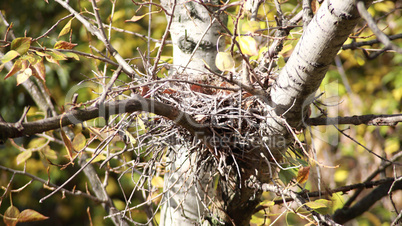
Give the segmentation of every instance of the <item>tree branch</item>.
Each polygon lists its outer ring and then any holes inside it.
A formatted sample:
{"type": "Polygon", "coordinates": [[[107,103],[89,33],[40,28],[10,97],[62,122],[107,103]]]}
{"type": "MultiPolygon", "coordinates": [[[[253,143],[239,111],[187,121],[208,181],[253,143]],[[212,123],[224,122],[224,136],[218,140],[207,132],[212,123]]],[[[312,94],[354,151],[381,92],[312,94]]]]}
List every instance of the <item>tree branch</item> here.
{"type": "MultiPolygon", "coordinates": [[[[342,46],[342,50],[353,49],[363,46],[367,45],[370,46],[374,44],[376,44],[382,42],[378,39],[373,40],[358,42],[352,42],[351,44],[347,44],[342,46]]],[[[387,36],[389,40],[393,40],[402,38],[402,34],[395,34],[397,35],[393,35],[387,36]]]]}
{"type": "Polygon", "coordinates": [[[72,110],[57,116],[32,122],[12,123],[0,123],[0,140],[6,141],[6,139],[24,136],[29,136],[51,130],[58,129],[65,126],[81,123],[85,121],[99,117],[105,117],[116,114],[139,111],[144,111],[154,113],[168,118],[189,131],[193,135],[201,139],[206,136],[211,135],[211,131],[204,125],[198,123],[189,115],[169,105],[149,99],[145,99],[139,95],[135,95],[133,98],[105,103],[104,106],[92,106],[87,108],[72,110]]]}
{"type": "Polygon", "coordinates": [[[333,219],[338,223],[343,224],[348,221],[355,218],[368,210],[372,205],[383,197],[387,195],[392,185],[393,185],[393,187],[392,191],[394,191],[402,189],[402,182],[401,180],[395,182],[391,181],[383,184],[379,186],[370,193],[363,198],[350,208],[341,209],[337,210],[333,216],[333,219]]]}
{"type": "Polygon", "coordinates": [[[310,118],[305,121],[308,125],[312,126],[331,125],[337,125],[346,124],[359,125],[363,124],[367,125],[380,126],[394,126],[398,124],[400,122],[402,122],[402,114],[388,115],[374,115],[370,114],[370,115],[353,116],[341,117],[340,116],[336,117],[332,117],[322,118],[323,117],[310,118]]]}
{"type": "Polygon", "coordinates": [[[391,42],[387,35],[386,35],[379,29],[374,20],[368,12],[366,8],[365,3],[362,1],[358,1],[357,4],[357,8],[359,13],[363,19],[365,19],[368,25],[373,32],[377,37],[379,41],[385,45],[385,49],[391,49],[401,54],[402,54],[402,49],[396,45],[391,42]]]}

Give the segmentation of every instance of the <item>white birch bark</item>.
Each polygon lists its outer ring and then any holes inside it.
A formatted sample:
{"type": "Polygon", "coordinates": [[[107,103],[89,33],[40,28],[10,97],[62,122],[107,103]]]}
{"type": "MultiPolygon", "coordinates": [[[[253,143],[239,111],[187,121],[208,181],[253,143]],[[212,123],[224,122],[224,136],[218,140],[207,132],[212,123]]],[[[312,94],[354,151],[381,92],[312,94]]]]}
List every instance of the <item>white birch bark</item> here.
{"type": "MultiPolygon", "coordinates": [[[[217,44],[219,37],[219,33],[223,30],[215,18],[211,16],[204,6],[195,1],[177,0],[165,0],[161,3],[174,16],[170,30],[171,37],[173,44],[173,66],[170,72],[171,77],[195,81],[201,81],[207,79],[201,75],[206,73],[205,65],[217,72],[215,64],[215,59],[217,52],[217,44]],[[171,12],[174,3],[176,6],[174,12],[171,12]]],[[[188,149],[184,147],[174,147],[172,152],[167,157],[167,161],[172,163],[167,168],[168,173],[165,176],[165,195],[161,212],[160,225],[164,226],[179,225],[199,225],[202,220],[205,207],[202,202],[205,197],[204,190],[210,182],[209,170],[199,169],[196,164],[197,152],[189,153],[188,149]]],[[[218,5],[219,1],[202,1],[206,4],[213,4],[218,5]]],[[[222,38],[218,47],[223,47],[224,43],[222,38]]],[[[217,8],[210,7],[213,12],[217,8]]]]}

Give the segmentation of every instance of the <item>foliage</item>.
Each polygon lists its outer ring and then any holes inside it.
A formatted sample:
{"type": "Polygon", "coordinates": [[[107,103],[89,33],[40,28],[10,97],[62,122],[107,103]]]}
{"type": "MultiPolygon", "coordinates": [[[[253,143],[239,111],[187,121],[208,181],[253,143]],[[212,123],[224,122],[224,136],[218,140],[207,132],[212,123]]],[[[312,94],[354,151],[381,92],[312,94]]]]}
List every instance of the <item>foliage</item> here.
{"type": "MultiPolygon", "coordinates": [[[[133,222],[148,223],[147,211],[151,211],[154,216],[158,216],[163,190],[164,165],[148,165],[142,163],[155,159],[163,163],[167,149],[157,152],[145,148],[141,143],[151,142],[147,134],[159,129],[154,122],[166,120],[152,114],[132,114],[127,113],[111,117],[100,118],[70,127],[72,131],[50,132],[28,138],[24,137],[8,141],[0,147],[0,166],[16,170],[12,173],[2,170],[0,180],[4,193],[1,197],[0,212],[8,225],[31,220],[46,220],[46,224],[80,224],[89,222],[93,224],[112,224],[110,219],[104,220],[105,211],[96,200],[83,195],[69,195],[65,190],[39,204],[38,201],[55,189],[48,183],[61,185],[79,169],[78,160],[84,153],[89,155],[117,210],[127,210],[133,222]],[[144,175],[148,167],[153,169],[152,173],[144,175]],[[126,119],[130,122],[130,126],[122,126],[126,119]],[[105,149],[99,153],[98,148],[104,145],[105,149]],[[119,132],[114,126],[123,128],[119,132]],[[20,214],[18,209],[25,209],[20,214]],[[41,177],[45,182],[36,179],[41,177]]],[[[54,2],[2,1],[0,7],[8,22],[13,22],[12,31],[17,38],[2,43],[2,66],[0,85],[0,112],[6,121],[17,121],[24,113],[22,109],[28,105],[32,106],[26,114],[28,122],[45,118],[50,114],[39,109],[21,86],[27,79],[42,85],[55,104],[57,114],[62,114],[68,109],[88,106],[103,92],[113,73],[119,69],[105,61],[106,47],[86,30],[76,18],[67,14],[65,9],[54,2]],[[71,89],[79,95],[75,103],[72,99],[71,89]],[[12,63],[11,69],[4,69],[7,63],[12,63]],[[55,23],[54,29],[48,30],[55,23]]],[[[364,181],[368,176],[385,162],[367,151],[389,158],[401,152],[402,132],[401,126],[377,127],[365,126],[351,127],[347,125],[338,128],[351,136],[354,140],[338,132],[337,127],[326,128],[310,127],[297,137],[312,146],[294,145],[294,150],[286,155],[287,165],[283,165],[275,181],[288,188],[314,190],[331,189],[364,181]],[[325,135],[318,140],[311,134],[318,130],[325,135]]],[[[385,53],[369,62],[363,50],[340,50],[337,61],[331,67],[321,86],[324,93],[311,109],[311,117],[325,114],[330,117],[370,114],[399,114],[402,110],[402,56],[394,53],[385,53]]],[[[130,1],[97,1],[105,25],[113,25],[114,29],[106,28],[110,42],[123,58],[129,58],[138,75],[146,75],[150,66],[145,59],[154,59],[157,55],[166,26],[165,16],[159,7],[134,4],[130,1]],[[148,28],[149,17],[153,21],[148,28]]],[[[235,39],[224,38],[226,42],[225,52],[219,52],[216,61],[217,68],[229,74],[241,69],[241,52],[248,56],[253,67],[267,49],[264,37],[272,36],[273,32],[265,28],[276,27],[274,3],[268,1],[263,3],[258,12],[258,22],[250,19],[249,15],[241,14],[241,6],[229,8],[229,31],[240,30],[240,36],[235,39]]],[[[308,223],[309,213],[300,208],[295,208],[284,215],[278,214],[290,207],[275,204],[283,198],[266,191],[260,211],[255,214],[252,220],[253,225],[276,223],[296,224],[301,221],[308,223]]],[[[374,17],[383,17],[379,25],[387,35],[402,34],[401,10],[393,11],[395,5],[390,0],[374,4],[370,11],[374,17]]],[[[349,199],[345,193],[335,193],[303,204],[322,214],[332,213],[349,199]]],[[[385,200],[356,220],[357,224],[389,221],[395,217],[389,214],[393,204],[390,200],[385,200]]],[[[283,67],[300,37],[303,28],[297,27],[287,36],[272,72],[276,74],[283,67]]],[[[118,99],[130,95],[129,90],[137,85],[127,73],[119,77],[114,85],[120,89],[111,94],[111,98],[118,99]]],[[[79,191],[90,194],[86,177],[80,174],[65,186],[66,191],[79,191]]],[[[368,28],[356,31],[345,44],[362,40],[367,41],[377,39],[368,28]]],[[[167,44],[158,63],[162,66],[171,62],[172,48],[167,44]]],[[[74,5],[86,16],[92,16],[90,1],[80,1],[74,5]]],[[[282,4],[282,9],[289,13],[301,5],[296,1],[288,1],[282,4]]],[[[161,67],[156,77],[165,78],[168,69],[161,67]]],[[[400,170],[387,169],[386,176],[400,175],[400,170]]],[[[7,27],[2,23],[0,27],[2,38],[6,35],[7,27]]],[[[142,86],[140,92],[144,96],[148,94],[149,86],[142,86]]],[[[201,91],[201,86],[192,84],[191,91],[201,91]]],[[[176,91],[171,88],[166,88],[163,92],[170,95],[176,91]]],[[[400,200],[396,200],[397,209],[402,207],[400,200]]],[[[372,48],[381,48],[381,44],[374,44],[372,48]]],[[[394,42],[401,46],[400,38],[394,42]]]]}

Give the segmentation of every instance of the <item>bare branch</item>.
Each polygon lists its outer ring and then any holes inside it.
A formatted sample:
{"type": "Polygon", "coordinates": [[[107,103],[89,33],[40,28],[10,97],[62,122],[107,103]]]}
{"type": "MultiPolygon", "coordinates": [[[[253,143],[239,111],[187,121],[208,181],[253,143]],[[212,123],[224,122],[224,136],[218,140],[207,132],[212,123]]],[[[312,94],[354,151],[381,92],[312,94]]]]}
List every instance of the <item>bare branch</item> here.
{"type": "Polygon", "coordinates": [[[394,126],[398,124],[400,122],[402,122],[402,114],[388,115],[374,115],[370,114],[370,115],[353,116],[345,117],[332,117],[323,118],[319,117],[315,118],[310,118],[306,120],[306,123],[311,126],[334,125],[340,125],[344,124],[359,125],[363,124],[367,125],[380,126],[394,126]]]}
{"type": "Polygon", "coordinates": [[[361,17],[365,19],[368,24],[368,25],[373,32],[377,37],[379,41],[385,45],[385,48],[388,48],[393,50],[401,54],[402,54],[402,49],[396,45],[392,43],[388,37],[379,29],[374,20],[368,12],[365,6],[365,5],[364,1],[358,1],[357,4],[357,8],[361,17]]]}
{"type": "Polygon", "coordinates": [[[206,125],[199,124],[189,115],[169,105],[165,104],[149,99],[145,99],[139,95],[135,95],[133,98],[105,103],[103,110],[98,106],[94,106],[82,109],[73,110],[57,116],[32,122],[21,123],[19,128],[17,123],[0,123],[0,140],[5,140],[8,138],[12,138],[24,136],[28,136],[70,125],[79,123],[102,116],[107,117],[105,116],[128,112],[142,111],[151,112],[168,118],[186,129],[192,134],[200,138],[211,134],[211,132],[206,125]]]}
{"type": "MultiPolygon", "coordinates": [[[[353,42],[350,44],[343,45],[342,48],[344,50],[350,49],[354,49],[362,46],[366,46],[366,45],[370,46],[374,44],[376,44],[382,42],[378,39],[373,40],[358,42],[353,42]]],[[[402,38],[402,34],[397,34],[395,35],[388,36],[386,37],[390,40],[393,40],[402,38]]]]}
{"type": "Polygon", "coordinates": [[[305,204],[307,201],[301,196],[295,192],[289,189],[283,188],[280,187],[275,185],[264,183],[265,184],[260,184],[253,182],[249,182],[248,186],[257,189],[264,191],[272,192],[282,194],[292,198],[295,201],[301,206],[312,213],[313,215],[319,223],[321,225],[340,225],[336,223],[327,215],[323,215],[316,212],[305,204]]]}
{"type": "Polygon", "coordinates": [[[392,184],[393,186],[393,191],[399,190],[402,189],[402,181],[398,181],[394,184],[392,180],[379,186],[370,193],[363,198],[350,208],[346,208],[337,210],[333,216],[333,219],[338,223],[343,224],[350,220],[355,218],[363,213],[369,209],[372,205],[383,197],[387,195],[391,187],[392,184]]]}

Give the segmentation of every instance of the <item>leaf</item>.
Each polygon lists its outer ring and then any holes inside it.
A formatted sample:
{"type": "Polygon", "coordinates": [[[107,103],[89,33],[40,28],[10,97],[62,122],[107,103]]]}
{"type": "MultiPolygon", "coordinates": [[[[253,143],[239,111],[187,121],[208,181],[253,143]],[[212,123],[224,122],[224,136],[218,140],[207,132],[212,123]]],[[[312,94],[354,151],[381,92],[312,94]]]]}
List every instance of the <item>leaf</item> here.
{"type": "Polygon", "coordinates": [[[71,163],[73,163],[74,155],[75,150],[74,149],[72,145],[71,140],[68,138],[62,128],[60,131],[62,138],[63,141],[67,150],[67,153],[71,163]]]}
{"type": "Polygon", "coordinates": [[[151,184],[155,187],[159,188],[163,188],[164,184],[164,179],[162,177],[158,176],[157,177],[153,177],[151,181],[151,184]]]}
{"type": "Polygon", "coordinates": [[[296,181],[301,184],[304,183],[308,180],[309,174],[310,166],[306,167],[301,167],[298,172],[296,181]]]}
{"type": "MultiPolygon", "coordinates": [[[[91,163],[95,163],[106,159],[106,156],[104,154],[100,154],[98,155],[93,159],[91,163]]],[[[88,162],[90,159],[87,159],[88,162]]]]}
{"type": "Polygon", "coordinates": [[[243,33],[253,33],[258,30],[260,29],[260,23],[257,21],[248,21],[244,23],[243,22],[241,29],[243,33]]]}
{"type": "Polygon", "coordinates": [[[73,149],[78,151],[81,150],[85,147],[86,143],[86,138],[82,133],[78,133],[74,138],[72,142],[72,147],[75,148],[73,149]]]}
{"type": "Polygon", "coordinates": [[[46,146],[42,151],[41,149],[41,153],[48,159],[52,159],[54,160],[58,158],[57,153],[48,146],[46,146]]]}
{"type": "Polygon", "coordinates": [[[40,221],[48,219],[50,217],[47,217],[41,214],[34,210],[30,209],[25,209],[19,214],[18,218],[18,222],[25,222],[40,221]]]}
{"type": "Polygon", "coordinates": [[[243,36],[245,37],[239,37],[238,40],[242,53],[250,56],[254,56],[258,55],[259,51],[258,50],[257,43],[253,37],[247,36],[243,36]]]}
{"type": "Polygon", "coordinates": [[[31,42],[32,38],[30,37],[21,37],[13,40],[11,44],[11,49],[17,51],[20,55],[24,55],[29,49],[31,42]]]}
{"type": "Polygon", "coordinates": [[[21,84],[27,80],[32,74],[32,69],[30,68],[26,68],[23,72],[18,74],[17,77],[17,86],[21,84]]]}
{"type": "Polygon", "coordinates": [[[224,71],[230,71],[234,70],[235,62],[230,53],[228,52],[218,52],[216,56],[215,63],[216,66],[219,70],[224,71]]]}
{"type": "Polygon", "coordinates": [[[77,44],[69,42],[63,41],[59,41],[55,43],[54,48],[55,49],[68,49],[66,50],[73,49],[76,45],[77,47],[77,44]]]}
{"type": "Polygon", "coordinates": [[[202,87],[198,85],[192,84],[190,88],[191,90],[195,92],[199,92],[202,93],[203,92],[203,88],[202,87]]]}
{"type": "Polygon", "coordinates": [[[285,170],[280,170],[280,172],[278,174],[279,178],[285,185],[289,184],[289,183],[292,179],[296,177],[296,173],[295,169],[289,169],[285,170]]]}
{"type": "Polygon", "coordinates": [[[22,59],[21,61],[20,59],[16,61],[13,65],[11,69],[7,74],[4,79],[6,79],[10,77],[22,69],[22,59]]]}
{"type": "Polygon", "coordinates": [[[65,52],[67,53],[64,53],[67,58],[72,58],[78,61],[80,60],[78,55],[74,53],[70,52],[65,52]]]}
{"type": "Polygon", "coordinates": [[[69,32],[71,29],[71,23],[74,18],[73,18],[69,20],[65,26],[64,26],[59,34],[58,38],[59,38],[64,35],[69,33],[69,32]]]}
{"type": "Polygon", "coordinates": [[[316,201],[308,202],[303,205],[305,205],[309,207],[314,210],[316,209],[323,208],[327,208],[327,207],[324,203],[320,202],[317,202],[317,199],[316,201]]]}
{"type": "Polygon", "coordinates": [[[18,165],[24,162],[29,159],[32,155],[32,151],[30,150],[26,150],[24,151],[23,151],[19,154],[18,155],[16,159],[16,161],[17,165],[18,165]]]}
{"type": "Polygon", "coordinates": [[[8,207],[4,214],[3,219],[4,223],[8,226],[15,226],[18,222],[18,215],[20,214],[19,210],[15,207],[13,206],[9,206],[11,207],[8,207]]]}
{"type": "Polygon", "coordinates": [[[125,20],[125,22],[135,22],[141,19],[146,16],[154,13],[158,13],[161,12],[160,9],[159,11],[155,11],[147,13],[143,15],[137,16],[138,15],[134,15],[130,20],[125,20]]]}
{"type": "Polygon", "coordinates": [[[66,56],[62,53],[58,51],[54,50],[53,50],[48,53],[48,54],[53,57],[53,59],[58,61],[61,60],[67,60],[66,56]]]}
{"type": "Polygon", "coordinates": [[[18,52],[14,50],[12,50],[8,51],[2,58],[1,61],[4,63],[6,63],[14,59],[19,56],[20,56],[20,52],[19,54],[18,52]]]}
{"type": "Polygon", "coordinates": [[[30,67],[33,69],[33,75],[39,79],[42,79],[40,80],[45,81],[46,73],[45,65],[44,64],[43,60],[40,61],[30,67]]]}
{"type": "Polygon", "coordinates": [[[129,131],[125,130],[125,134],[129,139],[131,143],[132,145],[133,143],[133,145],[137,143],[137,141],[134,137],[129,131]]]}

